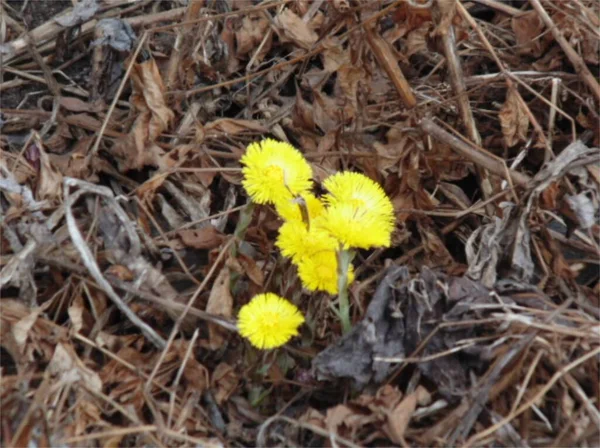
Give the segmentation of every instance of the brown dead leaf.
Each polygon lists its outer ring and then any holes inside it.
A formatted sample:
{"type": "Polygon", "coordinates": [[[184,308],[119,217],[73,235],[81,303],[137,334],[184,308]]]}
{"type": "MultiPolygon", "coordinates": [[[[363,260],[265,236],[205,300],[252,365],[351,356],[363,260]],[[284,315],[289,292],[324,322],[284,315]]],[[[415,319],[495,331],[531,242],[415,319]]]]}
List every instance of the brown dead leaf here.
{"type": "Polygon", "coordinates": [[[136,189],[136,195],[141,199],[145,198],[149,200],[153,199],[155,193],[163,184],[168,177],[164,175],[156,175],[146,181],[136,189]]]}
{"type": "Polygon", "coordinates": [[[512,29],[515,35],[517,46],[517,53],[520,55],[529,55],[535,57],[542,56],[547,49],[552,40],[551,33],[541,35],[545,27],[537,12],[532,10],[512,18],[511,23],[512,29]]]}
{"type": "Polygon", "coordinates": [[[244,254],[240,253],[237,257],[245,272],[248,276],[252,282],[259,286],[262,286],[264,282],[264,275],[261,269],[257,265],[254,259],[244,254]]]}
{"type": "Polygon", "coordinates": [[[199,229],[185,229],[177,232],[182,241],[185,246],[197,249],[213,249],[220,246],[224,239],[224,235],[211,225],[209,225],[199,229]]]}
{"type": "Polygon", "coordinates": [[[72,302],[67,311],[72,325],[75,333],[80,333],[84,329],[86,334],[90,330],[94,323],[94,321],[91,315],[84,305],[83,297],[78,294],[72,302]]]}
{"type": "Polygon", "coordinates": [[[47,150],[52,153],[64,153],[68,148],[68,143],[72,140],[73,136],[70,131],[68,124],[64,122],[59,122],[54,132],[48,138],[44,139],[44,145],[47,150]]]}
{"type": "Polygon", "coordinates": [[[445,245],[435,231],[435,227],[421,222],[418,226],[422,239],[424,248],[427,255],[428,263],[427,262],[428,267],[451,267],[455,262],[445,245]]]}
{"type": "Polygon", "coordinates": [[[48,370],[50,374],[59,376],[61,381],[66,382],[82,382],[85,387],[92,391],[99,392],[102,390],[102,382],[99,375],[88,367],[81,361],[72,347],[59,343],[56,347],[54,354],[48,366],[48,370]]]}
{"type": "Polygon", "coordinates": [[[314,132],[316,124],[315,123],[313,106],[302,98],[302,95],[299,88],[296,93],[296,100],[294,106],[292,110],[292,118],[294,126],[309,131],[314,132]]]}
{"type": "Polygon", "coordinates": [[[275,17],[275,22],[279,29],[281,37],[285,37],[293,42],[306,49],[310,49],[315,44],[318,39],[317,33],[310,29],[309,25],[305,22],[289,8],[286,8],[275,17]]]}
{"type": "Polygon", "coordinates": [[[324,70],[327,72],[332,73],[338,70],[343,65],[350,63],[350,59],[349,52],[344,49],[340,41],[335,37],[331,37],[327,36],[322,42],[321,44],[325,50],[321,54],[324,70]]]}
{"type": "MultiPolygon", "coordinates": [[[[210,374],[206,367],[199,363],[194,356],[192,350],[192,355],[186,358],[186,363],[183,374],[185,379],[196,392],[202,392],[208,388],[210,384],[210,374]]],[[[177,351],[181,360],[185,358],[188,347],[189,341],[181,339],[174,342],[173,345],[177,351]]]]}
{"type": "Polygon", "coordinates": [[[114,145],[111,150],[118,160],[120,171],[126,171],[133,169],[139,169],[147,165],[160,166],[164,152],[161,148],[153,143],[170,125],[174,117],[174,113],[167,107],[165,99],[165,87],[155,61],[151,59],[139,64],[134,64],[131,74],[133,89],[130,101],[140,113],[136,119],[130,132],[125,139],[114,145]]]}
{"type": "Polygon", "coordinates": [[[40,200],[49,199],[47,200],[57,199],[61,196],[63,176],[59,173],[51,163],[48,155],[40,145],[36,145],[37,149],[39,152],[40,167],[39,172],[39,177],[36,190],[36,198],[40,200]]]}
{"type": "Polygon", "coordinates": [[[338,98],[343,99],[346,104],[345,112],[348,112],[345,118],[353,118],[359,111],[358,99],[359,85],[360,85],[360,92],[366,91],[369,81],[368,73],[361,67],[357,66],[354,64],[346,64],[339,67],[336,86],[339,90],[338,98]]]}
{"type": "MultiPolygon", "coordinates": [[[[235,55],[239,57],[244,56],[258,48],[269,29],[269,22],[263,14],[258,13],[256,14],[249,14],[243,17],[241,25],[241,28],[235,31],[235,36],[236,48],[235,55]]],[[[266,54],[271,48],[270,38],[265,44],[260,54],[266,54]]]]}
{"type": "Polygon", "coordinates": [[[126,281],[133,281],[134,277],[133,273],[127,267],[123,265],[112,265],[106,270],[106,274],[113,276],[121,280],[126,281]]]}
{"type": "Polygon", "coordinates": [[[431,24],[425,23],[420,27],[408,33],[406,40],[406,47],[407,49],[404,55],[407,58],[417,53],[427,51],[427,39],[431,28],[431,24]]]}
{"type": "Polygon", "coordinates": [[[212,373],[211,386],[215,393],[215,399],[218,404],[221,405],[228,400],[231,395],[237,388],[239,381],[239,377],[233,367],[226,363],[219,363],[212,373]]]}
{"type": "Polygon", "coordinates": [[[134,86],[134,93],[130,101],[140,110],[150,110],[152,117],[149,126],[148,134],[152,141],[158,137],[164,130],[168,128],[174,117],[174,113],[167,107],[164,95],[166,90],[157,65],[154,59],[149,60],[139,64],[134,64],[131,74],[131,78],[134,86]]]}
{"type": "MultiPolygon", "coordinates": [[[[225,317],[232,317],[233,299],[230,290],[230,270],[228,266],[224,266],[213,284],[206,307],[206,312],[225,317]]],[[[225,341],[228,334],[223,328],[210,322],[208,325],[209,333],[209,345],[210,349],[215,350],[221,347],[225,341]]]]}
{"type": "Polygon", "coordinates": [[[102,109],[98,105],[90,104],[89,102],[85,102],[78,98],[74,97],[60,97],[60,105],[65,109],[74,112],[98,112],[102,109]]]}
{"type": "Polygon", "coordinates": [[[233,119],[227,118],[221,118],[223,119],[218,119],[211,122],[202,127],[202,132],[204,136],[209,136],[214,137],[222,134],[233,135],[237,135],[241,133],[248,132],[260,133],[260,134],[268,132],[266,128],[256,120],[233,119]]]}
{"type": "Polygon", "coordinates": [[[529,126],[529,119],[524,108],[519,98],[519,93],[512,87],[507,90],[506,100],[499,113],[499,117],[505,142],[508,147],[512,147],[518,143],[527,139],[527,133],[529,126]]]}
{"type": "Polygon", "coordinates": [[[396,444],[405,445],[404,436],[407,427],[418,404],[425,405],[429,403],[431,399],[429,393],[426,389],[419,385],[416,391],[408,395],[392,410],[387,415],[387,420],[383,428],[391,440],[396,444]]]}

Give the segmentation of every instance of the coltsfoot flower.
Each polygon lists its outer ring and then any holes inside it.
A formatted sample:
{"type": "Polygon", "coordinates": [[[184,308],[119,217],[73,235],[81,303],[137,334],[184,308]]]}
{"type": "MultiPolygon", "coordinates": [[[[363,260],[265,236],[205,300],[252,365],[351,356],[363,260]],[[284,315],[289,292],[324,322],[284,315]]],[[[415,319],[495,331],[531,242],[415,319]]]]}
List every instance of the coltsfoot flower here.
{"type": "Polygon", "coordinates": [[[309,219],[312,220],[316,218],[322,214],[324,210],[324,205],[321,200],[311,193],[304,193],[298,197],[277,203],[275,203],[276,210],[280,217],[287,221],[304,221],[305,217],[303,215],[302,208],[304,207],[308,211],[309,219]]]}
{"type": "Polygon", "coordinates": [[[259,204],[274,203],[279,203],[290,200],[296,196],[309,191],[312,186],[312,169],[301,153],[289,143],[281,142],[271,139],[265,139],[260,142],[250,144],[239,162],[244,166],[242,172],[244,177],[242,184],[253,201],[259,204]]]}
{"type": "Polygon", "coordinates": [[[306,257],[309,257],[318,252],[327,251],[333,251],[339,247],[339,242],[326,231],[314,223],[308,229],[304,222],[295,220],[286,221],[280,228],[278,237],[275,244],[280,250],[282,255],[291,259],[296,264],[306,257]]]}
{"type": "Polygon", "coordinates": [[[237,326],[240,334],[249,340],[252,345],[260,349],[272,349],[285,344],[294,336],[298,335],[298,328],[305,320],[296,306],[287,300],[273,293],[257,294],[251,301],[240,309],[237,326]]]}
{"type": "MultiPolygon", "coordinates": [[[[304,287],[311,291],[324,291],[333,295],[338,293],[338,261],[336,251],[324,251],[316,253],[309,257],[305,257],[300,260],[298,264],[298,274],[304,287]]],[[[348,284],[352,283],[354,277],[353,266],[351,265],[348,271],[348,284]]]]}
{"type": "Polygon", "coordinates": [[[326,205],[321,224],[328,232],[345,246],[368,249],[374,247],[389,247],[395,220],[393,206],[391,202],[379,184],[362,174],[354,172],[341,172],[328,177],[322,184],[328,192],[323,199],[326,205]]]}

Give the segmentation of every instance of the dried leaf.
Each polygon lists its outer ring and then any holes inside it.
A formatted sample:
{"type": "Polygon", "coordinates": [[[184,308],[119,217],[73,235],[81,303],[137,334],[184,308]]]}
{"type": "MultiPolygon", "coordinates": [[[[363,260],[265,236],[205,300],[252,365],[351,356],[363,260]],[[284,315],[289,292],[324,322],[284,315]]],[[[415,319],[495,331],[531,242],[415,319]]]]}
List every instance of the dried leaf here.
{"type": "Polygon", "coordinates": [[[529,119],[523,105],[519,99],[519,95],[514,88],[509,88],[507,92],[506,99],[499,113],[499,117],[505,142],[508,147],[512,147],[518,143],[527,139],[527,134],[529,126],[529,119]]]}
{"type": "Polygon", "coordinates": [[[387,415],[387,420],[384,429],[394,444],[405,445],[404,435],[414,411],[416,410],[417,404],[426,405],[430,400],[430,396],[426,389],[421,386],[418,386],[417,390],[407,396],[392,410],[387,415]]]}
{"type": "Polygon", "coordinates": [[[62,97],[59,99],[61,107],[73,112],[99,112],[98,107],[90,104],[90,103],[82,101],[81,99],[74,97],[62,97]]]}
{"type": "Polygon", "coordinates": [[[521,55],[530,55],[536,58],[544,54],[552,40],[551,34],[547,32],[547,35],[542,34],[545,27],[538,13],[532,10],[524,13],[512,18],[511,23],[512,29],[515,35],[517,46],[517,53],[521,55]]]}
{"type": "Polygon", "coordinates": [[[286,8],[275,17],[275,22],[284,36],[305,49],[309,49],[318,41],[318,35],[297,15],[290,9],[286,8]]]}
{"type": "Polygon", "coordinates": [[[100,392],[102,389],[102,382],[98,374],[86,366],[79,358],[71,346],[67,346],[61,343],[56,346],[54,354],[48,366],[48,370],[50,374],[56,375],[60,376],[61,381],[66,382],[82,382],[85,387],[94,392],[100,392]]]}
{"type": "Polygon", "coordinates": [[[197,249],[213,249],[220,246],[224,239],[224,235],[211,225],[209,225],[199,229],[187,229],[178,231],[178,234],[185,246],[191,247],[197,249]]]}
{"type": "Polygon", "coordinates": [[[204,135],[213,137],[220,134],[237,135],[245,132],[266,133],[268,130],[256,120],[231,119],[227,118],[223,118],[211,122],[205,125],[202,129],[204,135]]]}
{"type": "MultiPolygon", "coordinates": [[[[249,14],[244,16],[241,22],[241,28],[235,31],[236,50],[235,55],[239,57],[244,56],[258,48],[267,33],[269,29],[269,22],[263,14],[249,14]]],[[[271,48],[270,42],[265,44],[261,53],[266,54],[271,48]]]]}
{"type": "Polygon", "coordinates": [[[62,183],[63,177],[51,164],[49,156],[41,146],[37,145],[36,146],[39,152],[40,162],[39,177],[36,190],[36,198],[39,200],[50,199],[56,199],[60,197],[62,193],[62,183]]]}
{"type": "Polygon", "coordinates": [[[165,99],[165,87],[155,61],[151,59],[139,64],[134,64],[131,74],[134,90],[130,100],[140,112],[130,132],[124,141],[120,141],[112,147],[111,151],[118,160],[121,171],[127,171],[131,169],[139,169],[147,165],[160,166],[163,159],[164,151],[153,142],[169,127],[174,117],[174,113],[167,107],[165,99]]]}
{"type": "MultiPolygon", "coordinates": [[[[232,317],[233,299],[230,292],[230,270],[228,266],[224,266],[215,280],[212,288],[209,297],[206,307],[206,312],[225,317],[232,317]]],[[[229,333],[216,324],[208,323],[209,335],[209,345],[210,349],[215,350],[221,347],[225,341],[229,333]]]]}
{"type": "Polygon", "coordinates": [[[254,259],[244,254],[240,253],[237,258],[246,273],[252,282],[259,286],[262,286],[264,282],[264,275],[261,269],[257,265],[254,259]]]}
{"type": "Polygon", "coordinates": [[[231,395],[236,389],[240,379],[233,367],[226,363],[221,363],[216,366],[213,372],[211,380],[211,386],[214,391],[215,389],[215,401],[220,405],[227,401],[231,395]]]}

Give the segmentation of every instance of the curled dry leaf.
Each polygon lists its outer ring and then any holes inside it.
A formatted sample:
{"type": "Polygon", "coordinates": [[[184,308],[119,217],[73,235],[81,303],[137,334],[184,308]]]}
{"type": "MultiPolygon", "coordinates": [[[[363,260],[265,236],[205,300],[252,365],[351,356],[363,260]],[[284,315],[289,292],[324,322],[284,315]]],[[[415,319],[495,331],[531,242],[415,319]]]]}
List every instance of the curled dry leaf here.
{"type": "MultiPolygon", "coordinates": [[[[235,54],[239,57],[244,56],[258,48],[269,29],[269,22],[264,14],[258,13],[258,14],[243,16],[240,29],[235,32],[236,50],[235,54]]],[[[261,54],[266,54],[271,48],[270,42],[267,42],[263,47],[261,54]]]]}
{"type": "Polygon", "coordinates": [[[227,401],[238,385],[240,379],[234,368],[228,364],[223,362],[216,366],[213,372],[211,380],[211,386],[214,391],[215,402],[220,405],[227,401]]]}
{"type": "MultiPolygon", "coordinates": [[[[224,266],[221,270],[214,283],[210,293],[206,308],[206,312],[228,318],[232,316],[233,302],[233,298],[230,291],[230,267],[224,266]]],[[[208,323],[209,337],[209,348],[215,350],[221,347],[225,341],[228,332],[216,324],[208,323]]]]}
{"type": "Polygon", "coordinates": [[[517,53],[521,55],[529,55],[538,57],[544,54],[553,39],[551,33],[541,34],[545,27],[537,12],[532,10],[512,18],[511,23],[512,29],[515,35],[517,46],[517,53]]]}
{"type": "Polygon", "coordinates": [[[41,146],[36,145],[39,152],[40,162],[39,177],[36,190],[36,198],[39,200],[49,199],[47,200],[57,199],[61,196],[63,176],[54,167],[51,163],[49,156],[41,146]]]}
{"type": "Polygon", "coordinates": [[[165,87],[159,71],[155,61],[151,59],[145,62],[133,65],[131,76],[133,87],[133,93],[129,99],[140,113],[127,137],[113,146],[111,150],[118,160],[121,171],[126,171],[132,169],[139,169],[147,165],[160,166],[164,151],[153,142],[169,127],[174,117],[174,113],[167,107],[165,99],[165,87]]]}
{"type": "Polygon", "coordinates": [[[232,136],[247,132],[262,134],[268,132],[267,128],[266,128],[256,120],[232,119],[225,118],[215,120],[203,126],[199,126],[196,131],[196,143],[201,143],[207,137],[216,137],[222,135],[230,135],[232,136]]]}
{"type": "Polygon", "coordinates": [[[102,389],[102,382],[99,375],[88,367],[81,361],[72,347],[59,343],[56,347],[54,354],[48,366],[48,370],[50,374],[60,376],[61,381],[71,383],[80,382],[88,389],[95,392],[100,392],[102,389]]]}
{"type": "Polygon", "coordinates": [[[178,234],[185,246],[197,249],[213,249],[220,246],[224,240],[224,235],[211,225],[209,225],[199,229],[186,229],[178,231],[178,234]]]}
{"type": "Polygon", "coordinates": [[[262,271],[258,266],[253,258],[241,253],[239,253],[237,258],[246,273],[252,282],[259,286],[262,286],[264,282],[264,275],[262,271]]]}
{"type": "Polygon", "coordinates": [[[515,88],[510,87],[507,91],[506,99],[499,113],[499,117],[505,142],[508,147],[512,147],[518,143],[527,139],[527,133],[529,126],[529,119],[523,106],[519,98],[519,95],[515,88]]]}
{"type": "Polygon", "coordinates": [[[300,46],[306,49],[310,49],[318,40],[318,36],[316,32],[311,29],[308,24],[304,21],[290,9],[286,8],[277,15],[275,19],[275,22],[278,27],[281,36],[285,37],[300,46]]]}
{"type": "Polygon", "coordinates": [[[400,403],[387,413],[387,420],[384,429],[392,442],[400,445],[404,444],[404,435],[410,421],[418,405],[426,405],[430,403],[431,397],[429,393],[424,387],[419,385],[416,391],[406,396],[400,403]]]}

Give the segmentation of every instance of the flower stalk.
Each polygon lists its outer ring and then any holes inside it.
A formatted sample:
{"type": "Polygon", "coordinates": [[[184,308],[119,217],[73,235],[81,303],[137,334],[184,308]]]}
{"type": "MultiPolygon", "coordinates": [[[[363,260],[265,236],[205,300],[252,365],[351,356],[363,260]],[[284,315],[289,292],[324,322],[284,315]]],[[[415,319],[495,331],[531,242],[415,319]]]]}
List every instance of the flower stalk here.
{"type": "Polygon", "coordinates": [[[348,273],[349,267],[354,255],[354,252],[341,246],[340,247],[337,253],[338,259],[338,308],[337,313],[342,325],[342,331],[344,335],[349,332],[352,326],[350,316],[350,306],[348,294],[348,273]]]}

